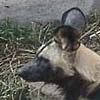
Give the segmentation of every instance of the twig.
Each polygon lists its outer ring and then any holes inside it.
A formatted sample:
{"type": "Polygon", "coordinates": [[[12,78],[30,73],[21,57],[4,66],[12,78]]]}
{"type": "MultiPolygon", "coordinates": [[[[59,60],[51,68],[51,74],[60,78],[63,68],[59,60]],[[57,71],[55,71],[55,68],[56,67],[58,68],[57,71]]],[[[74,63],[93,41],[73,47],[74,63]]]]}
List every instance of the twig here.
{"type": "Polygon", "coordinates": [[[99,25],[100,21],[99,19],[95,25],[94,23],[94,26],[87,32],[80,37],[80,41],[81,40],[88,35],[90,35],[93,30],[95,30],[98,25],[99,25]]]}
{"type": "Polygon", "coordinates": [[[0,41],[1,40],[5,42],[9,41],[3,37],[0,37],[0,41]]]}
{"type": "Polygon", "coordinates": [[[34,50],[24,49],[19,49],[18,48],[17,53],[19,52],[28,53],[35,54],[37,52],[32,51],[34,50]]]}
{"type": "Polygon", "coordinates": [[[9,61],[9,66],[12,73],[14,74],[14,71],[12,67],[12,62],[13,62],[16,55],[16,52],[15,52],[12,57],[10,63],[9,61]]]}

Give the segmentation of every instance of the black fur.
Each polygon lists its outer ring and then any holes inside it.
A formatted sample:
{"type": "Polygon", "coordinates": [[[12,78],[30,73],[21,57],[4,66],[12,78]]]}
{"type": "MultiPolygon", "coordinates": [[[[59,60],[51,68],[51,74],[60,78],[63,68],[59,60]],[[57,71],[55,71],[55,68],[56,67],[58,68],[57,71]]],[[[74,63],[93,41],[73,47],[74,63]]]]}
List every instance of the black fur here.
{"type": "Polygon", "coordinates": [[[66,93],[66,99],[69,100],[77,100],[78,95],[83,95],[79,93],[81,93],[82,86],[83,84],[82,80],[80,80],[79,75],[75,75],[71,77],[66,76],[63,71],[59,66],[55,68],[54,67],[50,62],[49,60],[41,56],[42,57],[37,57],[35,60],[35,61],[29,63],[24,65],[24,67],[20,68],[17,73],[17,74],[25,80],[30,82],[45,81],[47,83],[54,83],[58,85],[63,88],[65,93],[66,93]]]}
{"type": "Polygon", "coordinates": [[[29,63],[24,65],[23,67],[18,70],[17,74],[25,80],[28,81],[32,82],[39,81],[51,82],[56,83],[60,83],[63,79],[64,78],[65,78],[63,74],[64,73],[62,69],[59,67],[54,68],[48,59],[41,57],[37,57],[35,61],[29,63]]]}
{"type": "MultiPolygon", "coordinates": [[[[64,25],[57,27],[54,31],[53,35],[55,36],[55,37],[60,34],[58,34],[60,31],[61,35],[60,33],[61,36],[59,36],[68,40],[68,45],[71,47],[69,47],[71,52],[72,51],[74,50],[74,46],[77,44],[80,44],[79,40],[78,42],[80,35],[80,33],[75,29],[70,26],[66,25],[64,25]]],[[[56,42],[58,41],[56,40],[55,40],[56,42]]],[[[58,42],[60,42],[59,40],[58,42]]]]}

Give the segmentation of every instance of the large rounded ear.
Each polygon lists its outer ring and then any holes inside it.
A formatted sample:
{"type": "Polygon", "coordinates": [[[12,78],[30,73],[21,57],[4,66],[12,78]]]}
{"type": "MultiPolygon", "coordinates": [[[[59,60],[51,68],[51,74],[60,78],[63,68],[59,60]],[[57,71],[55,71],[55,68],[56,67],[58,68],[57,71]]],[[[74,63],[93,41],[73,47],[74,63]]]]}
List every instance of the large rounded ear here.
{"type": "Polygon", "coordinates": [[[85,29],[86,25],[86,19],[84,14],[79,8],[75,7],[73,8],[72,8],[63,13],[62,17],[61,22],[63,25],[68,25],[74,28],[80,32],[80,33],[85,29]]]}

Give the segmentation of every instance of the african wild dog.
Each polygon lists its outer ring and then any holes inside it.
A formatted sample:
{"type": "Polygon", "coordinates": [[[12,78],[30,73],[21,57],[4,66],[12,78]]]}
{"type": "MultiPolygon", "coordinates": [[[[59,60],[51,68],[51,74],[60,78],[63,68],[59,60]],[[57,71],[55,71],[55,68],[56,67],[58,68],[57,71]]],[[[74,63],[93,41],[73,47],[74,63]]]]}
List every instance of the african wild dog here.
{"type": "Polygon", "coordinates": [[[58,85],[63,87],[64,91],[66,92],[66,96],[67,100],[81,100],[81,97],[85,97],[91,100],[90,98],[95,95],[96,91],[100,90],[99,89],[100,81],[100,56],[88,48],[83,45],[80,41],[80,37],[81,33],[84,28],[86,23],[85,21],[85,17],[82,11],[78,8],[71,8],[63,14],[62,19],[61,21],[62,25],[56,28],[54,32],[54,38],[46,44],[43,46],[41,46],[37,53],[36,59],[32,62],[27,64],[23,67],[18,70],[18,75],[24,79],[25,80],[31,82],[43,81],[48,83],[52,82],[51,83],[59,84],[58,85]]]}

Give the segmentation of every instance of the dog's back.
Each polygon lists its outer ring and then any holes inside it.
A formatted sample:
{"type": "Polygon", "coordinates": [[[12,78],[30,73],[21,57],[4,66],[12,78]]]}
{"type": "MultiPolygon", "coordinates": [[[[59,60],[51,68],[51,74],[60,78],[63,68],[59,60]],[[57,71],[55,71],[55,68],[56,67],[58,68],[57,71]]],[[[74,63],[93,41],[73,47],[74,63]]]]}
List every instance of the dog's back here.
{"type": "Polygon", "coordinates": [[[75,62],[75,68],[80,75],[82,79],[86,80],[86,82],[90,83],[87,91],[89,92],[87,93],[91,93],[99,84],[100,86],[100,56],[93,51],[86,47],[82,44],[81,44],[80,48],[77,50],[75,62]]]}

